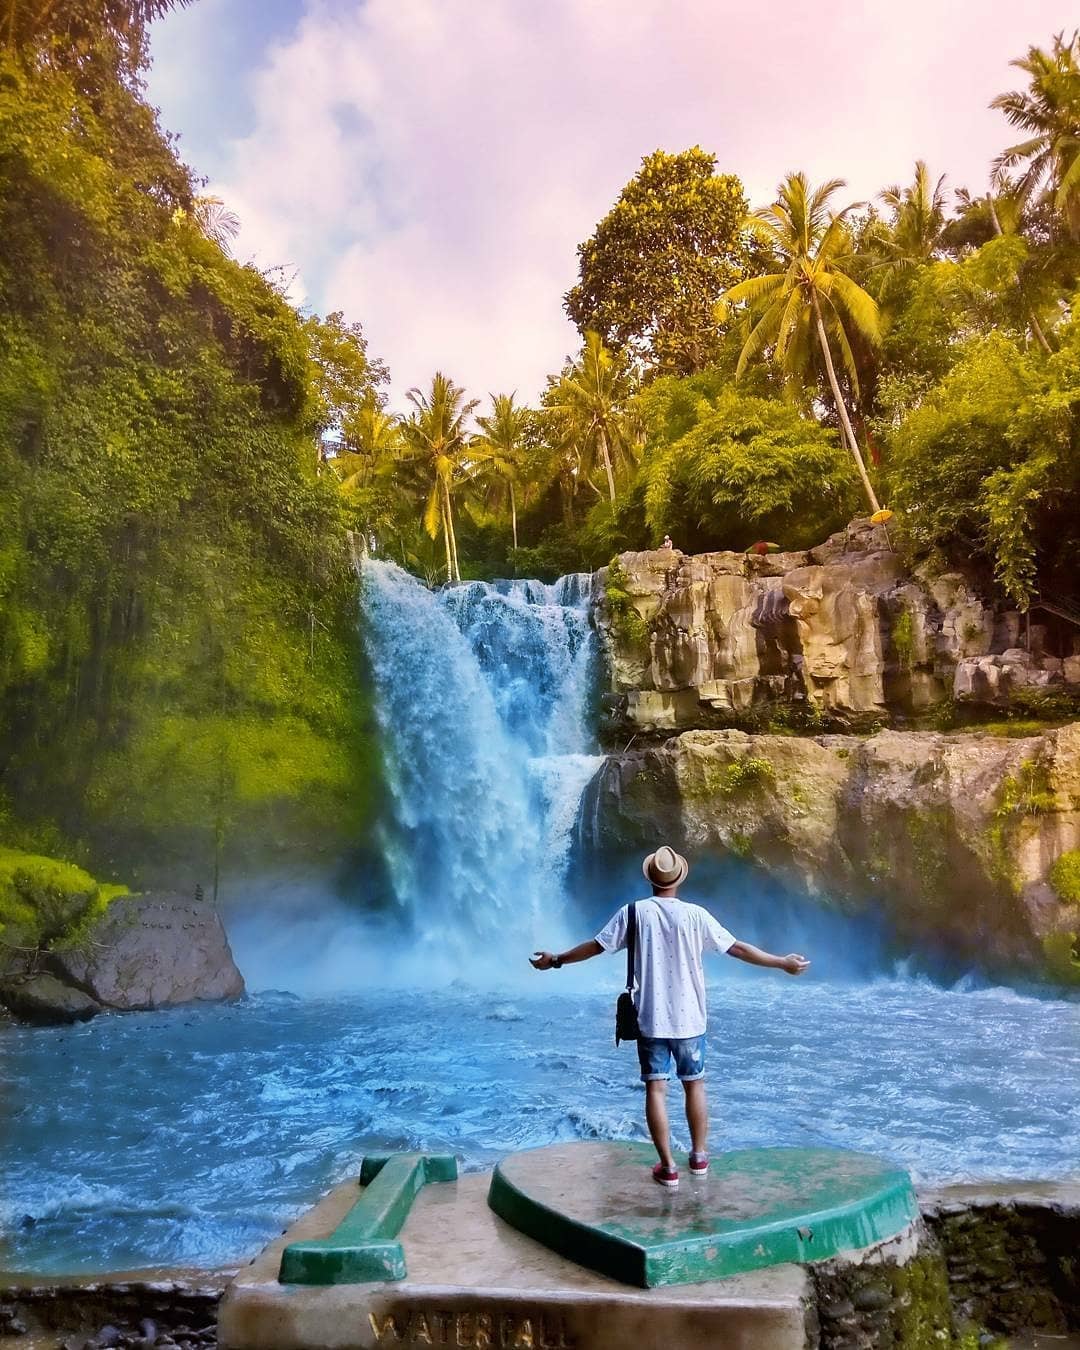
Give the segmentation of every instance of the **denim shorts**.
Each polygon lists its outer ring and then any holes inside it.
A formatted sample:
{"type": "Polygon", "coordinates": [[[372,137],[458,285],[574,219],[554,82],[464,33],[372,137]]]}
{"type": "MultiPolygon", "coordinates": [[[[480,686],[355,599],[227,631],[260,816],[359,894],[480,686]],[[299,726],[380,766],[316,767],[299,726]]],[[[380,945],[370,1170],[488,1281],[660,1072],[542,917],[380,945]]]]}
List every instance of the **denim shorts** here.
{"type": "Polygon", "coordinates": [[[673,1057],[677,1076],[682,1082],[693,1081],[704,1077],[705,1061],[705,1038],[703,1035],[684,1039],[638,1038],[638,1050],[642,1081],[668,1080],[670,1076],[670,1064],[673,1057]]]}

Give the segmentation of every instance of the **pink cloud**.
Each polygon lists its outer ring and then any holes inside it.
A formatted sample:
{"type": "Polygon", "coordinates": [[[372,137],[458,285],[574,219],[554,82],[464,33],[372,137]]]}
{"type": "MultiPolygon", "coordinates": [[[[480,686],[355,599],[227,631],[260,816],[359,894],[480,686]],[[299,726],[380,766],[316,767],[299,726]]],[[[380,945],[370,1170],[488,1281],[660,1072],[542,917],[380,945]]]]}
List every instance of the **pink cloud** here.
{"type": "Polygon", "coordinates": [[[778,178],[791,168],[848,179],[851,197],[867,197],[892,181],[908,181],[916,156],[957,185],[983,186],[990,157],[1009,139],[1004,121],[986,106],[993,95],[1016,82],[1007,61],[1071,23],[1073,7],[1058,0],[940,4],[940,0],[911,0],[904,5],[719,3],[710,0],[369,0],[350,6],[310,3],[296,32],[249,78],[254,120],[250,133],[227,148],[226,168],[214,186],[244,219],[239,248],[266,264],[285,261],[299,267],[299,287],[324,309],[341,308],[365,324],[374,350],[390,362],[396,397],[441,367],[476,393],[514,388],[531,398],[576,340],[561,311],[561,294],[574,280],[576,243],[587,236],[645,153],[699,143],[717,154],[721,168],[740,173],[753,200],[767,201],[778,178]]]}

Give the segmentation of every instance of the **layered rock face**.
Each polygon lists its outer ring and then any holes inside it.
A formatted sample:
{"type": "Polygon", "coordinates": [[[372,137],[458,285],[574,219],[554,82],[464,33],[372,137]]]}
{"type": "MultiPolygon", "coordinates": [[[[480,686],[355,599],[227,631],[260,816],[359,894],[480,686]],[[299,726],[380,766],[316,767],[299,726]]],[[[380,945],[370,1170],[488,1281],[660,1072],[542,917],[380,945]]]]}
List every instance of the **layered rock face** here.
{"type": "Polygon", "coordinates": [[[708,848],[750,859],[791,887],[849,909],[882,912],[902,940],[917,947],[938,946],[962,958],[1004,969],[1026,968],[1066,980],[1080,979],[1080,908],[1054,866],[1080,847],[1080,722],[1037,736],[1008,739],[982,734],[883,731],[874,735],[752,735],[738,730],[692,731],[608,759],[591,787],[584,818],[592,823],[593,845],[601,849],[652,846],[662,837],[692,852],[708,848]]]}
{"type": "Polygon", "coordinates": [[[599,621],[608,652],[614,720],[635,731],[668,731],[701,726],[757,725],[774,711],[804,724],[847,729],[925,716],[950,700],[997,707],[1015,701],[1019,691],[1080,691],[1080,654],[1049,652],[1045,624],[1024,624],[1018,612],[994,610],[959,573],[908,573],[880,529],[859,520],[821,546],[804,553],[746,554],[727,552],[690,556],[671,550],[624,554],[601,575],[599,621]]]}
{"type": "Polygon", "coordinates": [[[626,748],[606,760],[583,811],[598,848],[645,847],[664,837],[691,850],[712,849],[748,858],[797,889],[850,909],[882,912],[902,941],[917,949],[944,948],[963,959],[1080,982],[1080,721],[1019,737],[925,729],[955,719],[955,704],[988,718],[1025,707],[1080,715],[1080,630],[1062,622],[1037,623],[988,602],[960,573],[907,572],[881,530],[859,521],[809,553],[683,555],[673,550],[621,555],[603,575],[597,617],[608,661],[608,740],[626,748]]]}

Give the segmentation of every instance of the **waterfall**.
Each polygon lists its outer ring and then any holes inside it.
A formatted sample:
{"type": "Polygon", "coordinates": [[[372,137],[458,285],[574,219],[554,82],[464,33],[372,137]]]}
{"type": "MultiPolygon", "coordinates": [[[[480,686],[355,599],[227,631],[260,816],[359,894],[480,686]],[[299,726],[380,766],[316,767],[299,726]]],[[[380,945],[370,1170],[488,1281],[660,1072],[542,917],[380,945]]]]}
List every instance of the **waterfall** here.
{"type": "Polygon", "coordinates": [[[594,751],[590,704],[596,670],[596,641],[589,614],[592,578],[587,574],[566,577],[549,586],[535,581],[471,582],[433,593],[393,563],[368,559],[362,566],[363,636],[374,679],[376,716],[382,739],[389,796],[380,832],[395,904],[419,943],[465,950],[478,938],[536,942],[562,909],[566,865],[582,791],[602,760],[594,751]]]}

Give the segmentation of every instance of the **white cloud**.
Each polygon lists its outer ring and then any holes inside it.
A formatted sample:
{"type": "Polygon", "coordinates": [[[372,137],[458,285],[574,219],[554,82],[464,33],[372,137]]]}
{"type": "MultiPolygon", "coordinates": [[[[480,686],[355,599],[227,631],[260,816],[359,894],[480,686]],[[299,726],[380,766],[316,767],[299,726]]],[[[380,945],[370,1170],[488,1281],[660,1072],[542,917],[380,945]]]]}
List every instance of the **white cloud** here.
{"type": "MultiPolygon", "coordinates": [[[[476,394],[515,388],[532,398],[577,339],[561,311],[561,296],[575,276],[575,245],[587,236],[645,153],[699,143],[717,154],[721,168],[740,173],[754,201],[766,200],[781,173],[800,166],[816,178],[841,174],[855,196],[870,196],[888,182],[907,179],[918,155],[956,184],[982,185],[988,160],[1008,139],[1003,120],[985,107],[993,94],[1013,83],[1006,61],[1068,24],[1070,6],[1055,0],[964,1],[912,0],[901,8],[859,2],[742,4],[716,0],[372,0],[331,5],[316,0],[288,39],[270,50],[248,80],[251,132],[214,150],[222,171],[213,186],[243,220],[237,253],[299,268],[298,288],[323,310],[341,308],[364,323],[373,349],[390,363],[396,397],[440,367],[476,394]]],[[[163,87],[176,87],[176,69],[164,70],[163,87]]]]}

